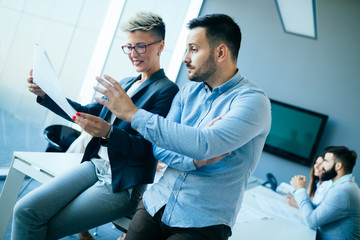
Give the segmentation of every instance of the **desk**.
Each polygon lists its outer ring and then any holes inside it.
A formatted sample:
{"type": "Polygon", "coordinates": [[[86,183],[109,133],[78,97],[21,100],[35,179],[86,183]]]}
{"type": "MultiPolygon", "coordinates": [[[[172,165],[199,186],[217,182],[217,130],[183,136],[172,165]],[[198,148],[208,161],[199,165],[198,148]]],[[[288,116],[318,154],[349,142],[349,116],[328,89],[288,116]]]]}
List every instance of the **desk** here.
{"type": "MultiPolygon", "coordinates": [[[[0,239],[4,238],[11,216],[13,208],[20,192],[25,175],[26,175],[42,183],[46,182],[55,176],[72,168],[79,164],[83,154],[69,153],[57,153],[35,152],[14,152],[14,157],[0,197],[0,210],[1,214],[0,223],[0,239]]],[[[255,240],[273,239],[280,240],[284,239],[301,240],[315,239],[315,232],[305,226],[297,224],[269,213],[265,213],[273,218],[270,219],[253,221],[245,223],[239,223],[235,224],[232,230],[232,236],[230,240],[248,239],[255,240]]],[[[253,196],[254,193],[260,193],[273,198],[281,198],[280,195],[262,186],[258,186],[245,191],[243,203],[255,209],[262,211],[253,196]]]]}
{"type": "MultiPolygon", "coordinates": [[[[266,211],[266,215],[270,216],[272,219],[259,220],[243,223],[236,223],[232,230],[232,236],[228,239],[233,240],[245,239],[258,240],[262,240],[266,239],[273,240],[286,240],[290,239],[295,240],[314,240],[315,238],[316,232],[304,225],[287,220],[266,211]]],[[[262,186],[257,186],[253,188],[246,191],[244,195],[243,204],[244,204],[256,210],[264,212],[255,199],[254,194],[261,194],[265,196],[280,200],[285,202],[284,197],[277,193],[269,189],[262,186]]],[[[301,217],[299,211],[293,207],[292,212],[293,214],[297,214],[300,219],[301,217]]]]}
{"type": "Polygon", "coordinates": [[[13,160],[9,169],[8,175],[4,184],[3,187],[0,198],[0,211],[1,215],[0,222],[0,239],[4,238],[12,214],[13,208],[16,202],[22,186],[25,176],[26,175],[42,183],[46,182],[55,176],[72,168],[79,164],[82,158],[82,154],[74,153],[66,153],[34,152],[14,152],[13,160]]]}

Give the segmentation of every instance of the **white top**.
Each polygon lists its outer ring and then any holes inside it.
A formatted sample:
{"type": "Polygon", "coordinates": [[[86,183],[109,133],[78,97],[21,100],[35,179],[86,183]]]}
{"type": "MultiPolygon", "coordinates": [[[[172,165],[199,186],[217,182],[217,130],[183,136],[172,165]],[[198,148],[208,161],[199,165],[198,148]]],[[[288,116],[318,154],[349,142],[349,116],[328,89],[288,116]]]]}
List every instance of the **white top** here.
{"type": "MultiPolygon", "coordinates": [[[[104,146],[100,146],[100,148],[98,154],[101,159],[95,160],[97,161],[92,160],[95,165],[97,169],[103,169],[106,165],[107,171],[111,176],[111,171],[109,163],[108,164],[109,160],[107,149],[108,148],[104,146]],[[102,164],[100,163],[103,162],[102,160],[104,160],[108,163],[102,164]],[[103,165],[101,166],[99,166],[99,164],[103,165]]],[[[132,84],[132,86],[128,89],[127,94],[130,98],[131,97],[143,82],[137,81],[132,84]]],[[[109,122],[112,125],[116,118],[117,117],[113,114],[111,114],[109,122]]]]}
{"type": "Polygon", "coordinates": [[[325,181],[320,184],[320,182],[317,183],[317,188],[316,190],[313,198],[312,201],[314,205],[319,205],[321,201],[322,201],[326,194],[328,190],[332,183],[332,180],[327,180],[329,181],[325,181]]]}
{"type": "MultiPolygon", "coordinates": [[[[319,205],[325,196],[328,190],[332,183],[332,180],[327,180],[329,181],[325,181],[320,184],[320,182],[317,182],[317,188],[313,197],[312,202],[315,205],[319,205]]],[[[294,187],[287,183],[284,182],[280,183],[276,190],[275,191],[285,195],[293,193],[294,189],[295,191],[294,187]]]]}

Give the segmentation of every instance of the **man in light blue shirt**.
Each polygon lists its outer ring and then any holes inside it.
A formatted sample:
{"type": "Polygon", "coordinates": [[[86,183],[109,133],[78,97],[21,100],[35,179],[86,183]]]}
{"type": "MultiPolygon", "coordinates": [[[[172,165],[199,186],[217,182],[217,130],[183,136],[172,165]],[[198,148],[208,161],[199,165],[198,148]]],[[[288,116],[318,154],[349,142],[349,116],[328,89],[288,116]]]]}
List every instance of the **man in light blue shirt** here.
{"type": "Polygon", "coordinates": [[[295,189],[294,197],[305,220],[309,227],[317,230],[316,239],[327,240],[355,240],[360,239],[360,190],[358,186],[354,181],[354,178],[351,173],[356,162],[357,155],[354,151],[350,151],[347,147],[341,147],[334,146],[326,149],[326,153],[324,157],[324,161],[321,166],[323,170],[321,177],[321,181],[331,180],[333,182],[321,203],[317,206],[313,205],[308,195],[305,190],[306,183],[306,179],[303,175],[298,175],[292,178],[291,183],[295,189]]]}
{"type": "Polygon", "coordinates": [[[221,14],[212,14],[193,19],[188,25],[190,30],[187,42],[187,50],[184,61],[188,70],[188,77],[192,82],[184,86],[172,103],[171,109],[166,119],[136,107],[130,100],[117,82],[108,77],[97,79],[106,89],[94,87],[99,92],[104,94],[108,99],[95,99],[100,103],[106,106],[118,117],[127,121],[148,140],[153,143],[155,157],[168,165],[163,177],[146,192],[130,225],[126,239],[228,239],[241,205],[248,178],[256,167],[271,125],[271,115],[269,98],[257,86],[241,75],[237,68],[237,58],[241,40],[240,28],[229,16],[221,14]]]}

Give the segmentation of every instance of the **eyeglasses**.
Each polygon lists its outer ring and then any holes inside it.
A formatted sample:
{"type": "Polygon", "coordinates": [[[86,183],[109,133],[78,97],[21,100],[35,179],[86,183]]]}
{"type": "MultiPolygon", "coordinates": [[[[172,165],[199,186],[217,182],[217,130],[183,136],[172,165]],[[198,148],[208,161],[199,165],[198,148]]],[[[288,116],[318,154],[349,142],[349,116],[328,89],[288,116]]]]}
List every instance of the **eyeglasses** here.
{"type": "Polygon", "coordinates": [[[151,45],[161,42],[163,40],[159,40],[157,41],[152,43],[146,44],[140,44],[133,46],[125,45],[121,47],[123,51],[125,54],[129,54],[131,53],[133,49],[139,54],[142,54],[146,52],[146,48],[151,45]]]}

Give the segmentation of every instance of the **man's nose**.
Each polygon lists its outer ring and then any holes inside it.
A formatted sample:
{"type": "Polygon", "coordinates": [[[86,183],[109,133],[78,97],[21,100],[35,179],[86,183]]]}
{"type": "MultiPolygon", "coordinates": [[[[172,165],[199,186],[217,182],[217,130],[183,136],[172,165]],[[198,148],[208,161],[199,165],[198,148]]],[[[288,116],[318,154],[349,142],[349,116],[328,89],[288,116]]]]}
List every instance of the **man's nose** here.
{"type": "Polygon", "coordinates": [[[186,53],[183,59],[183,62],[186,63],[190,63],[191,61],[190,56],[189,58],[188,53],[186,53]]]}

